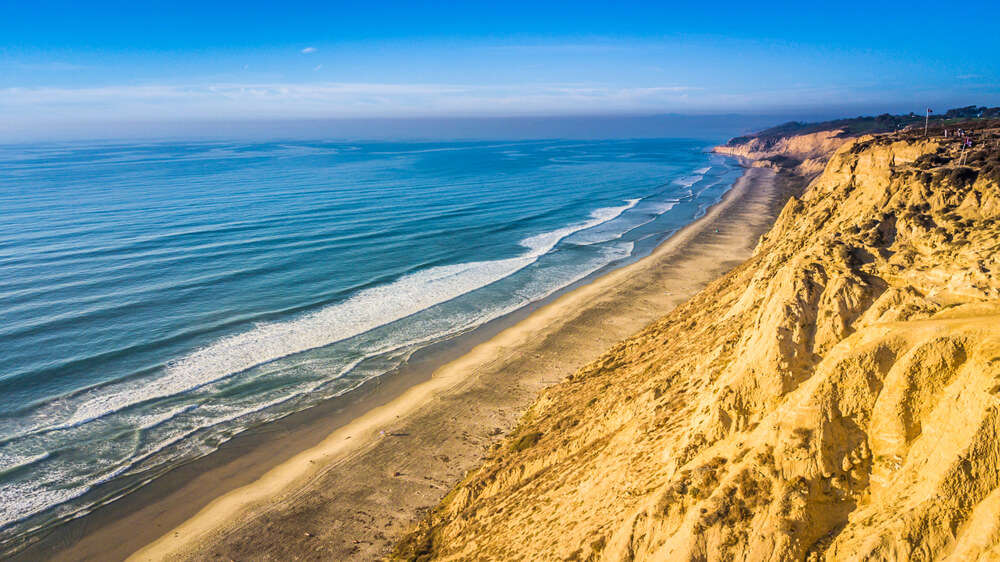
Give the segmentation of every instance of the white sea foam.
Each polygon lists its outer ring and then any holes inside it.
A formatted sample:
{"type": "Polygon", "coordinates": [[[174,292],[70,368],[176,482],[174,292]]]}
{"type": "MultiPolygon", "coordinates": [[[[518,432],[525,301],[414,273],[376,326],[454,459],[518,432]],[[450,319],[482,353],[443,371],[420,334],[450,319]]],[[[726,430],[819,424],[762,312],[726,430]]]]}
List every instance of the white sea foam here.
{"type": "Polygon", "coordinates": [[[152,429],[166,422],[171,420],[178,415],[192,410],[197,408],[198,404],[188,404],[186,405],[170,409],[165,412],[144,416],[136,420],[133,424],[137,430],[143,431],[152,429]]]}
{"type": "Polygon", "coordinates": [[[689,188],[699,181],[704,177],[702,174],[695,174],[695,175],[683,177],[676,180],[675,181],[676,184],[689,188]]]}
{"type": "Polygon", "coordinates": [[[51,452],[45,452],[38,454],[30,455],[16,454],[11,454],[0,452],[0,474],[5,474],[13,471],[36,463],[46,459],[50,456],[51,452]]]}
{"type": "Polygon", "coordinates": [[[678,202],[678,200],[671,200],[667,201],[653,201],[644,203],[640,210],[651,213],[653,216],[647,220],[631,225],[625,230],[613,233],[599,232],[578,237],[573,237],[573,243],[581,245],[594,245],[609,242],[620,239],[630,232],[654,221],[661,215],[672,209],[678,202]]]}
{"type": "Polygon", "coordinates": [[[0,484],[0,504],[3,508],[0,512],[0,528],[13,522],[20,520],[51,506],[71,500],[85,492],[75,487],[69,489],[52,486],[46,486],[41,482],[28,482],[6,483],[0,484]]]}
{"type": "Polygon", "coordinates": [[[669,211],[675,207],[679,201],[677,200],[668,200],[670,201],[654,202],[649,203],[649,210],[655,214],[660,215],[665,213],[669,211]]]}
{"type": "Polygon", "coordinates": [[[71,413],[55,424],[31,430],[73,427],[91,421],[141,402],[186,392],[258,365],[355,336],[495,282],[522,269],[553,249],[559,241],[571,234],[612,220],[637,204],[639,199],[632,199],[622,206],[596,209],[588,221],[526,238],[519,243],[529,251],[519,256],[500,260],[472,262],[435,267],[406,276],[390,284],[362,290],[346,300],[293,320],[260,324],[245,332],[226,337],[169,364],[164,372],[137,385],[133,382],[95,389],[72,398],[71,413]]]}
{"type": "MultiPolygon", "coordinates": [[[[66,481],[75,481],[78,475],[70,466],[48,471],[27,481],[0,484],[0,528],[11,523],[30,517],[45,510],[54,505],[65,503],[81,496],[97,486],[128,472],[150,457],[210,426],[228,422],[249,414],[264,410],[290,398],[281,397],[208,420],[204,423],[170,434],[163,439],[150,443],[148,448],[136,451],[133,455],[125,459],[116,459],[117,466],[108,471],[96,470],[96,475],[72,486],[66,486],[66,481]]],[[[197,405],[191,404],[160,414],[144,417],[136,427],[142,430],[149,430],[172,419],[179,414],[195,409],[197,405]]],[[[22,458],[19,463],[4,472],[49,458],[49,452],[33,457],[22,458]]],[[[1,454],[0,462],[7,462],[1,454]]]]}
{"type": "Polygon", "coordinates": [[[696,170],[694,170],[694,173],[697,174],[702,175],[708,172],[711,168],[711,166],[707,166],[707,167],[700,168],[696,170]]]}

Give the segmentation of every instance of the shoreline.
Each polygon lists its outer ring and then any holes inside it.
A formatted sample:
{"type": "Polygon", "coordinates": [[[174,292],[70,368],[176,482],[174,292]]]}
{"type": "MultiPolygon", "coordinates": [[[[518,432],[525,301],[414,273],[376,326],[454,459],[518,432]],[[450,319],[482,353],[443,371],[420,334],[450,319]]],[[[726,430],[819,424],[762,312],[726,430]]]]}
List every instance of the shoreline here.
{"type": "Polygon", "coordinates": [[[331,433],[372,409],[396,398],[413,386],[428,381],[436,369],[460,357],[475,347],[527,317],[532,312],[562,295],[608,272],[602,269],[545,297],[458,335],[418,349],[398,367],[363,382],[356,387],[307,408],[245,430],[210,453],[174,467],[152,481],[75,519],[68,520],[49,530],[39,532],[34,541],[9,556],[11,560],[35,560],[40,557],[53,560],[123,560],[140,547],[159,538],[165,530],[182,523],[210,502],[201,492],[211,484],[217,496],[252,482],[277,465],[300,452],[314,446],[331,433]],[[126,528],[129,535],[126,545],[117,544],[109,549],[105,541],[119,541],[126,528]],[[82,547],[74,542],[91,542],[91,533],[102,536],[97,544],[82,547]],[[204,483],[189,484],[196,479],[206,479],[204,483]]]}
{"type": "Polygon", "coordinates": [[[418,352],[405,368],[367,382],[343,396],[250,431],[210,455],[176,469],[118,501],[102,515],[101,510],[65,524],[17,555],[64,559],[120,559],[142,546],[133,559],[160,559],[187,552],[203,556],[228,552],[237,558],[250,552],[280,557],[294,554],[288,547],[327,557],[370,557],[383,553],[420,513],[419,508],[432,506],[468,469],[477,466],[483,447],[499,440],[541,388],[564,377],[667,311],[744,259],[798,186],[787,185],[797,181],[760,168],[747,170],[706,214],[673,234],[646,257],[577,284],[428,351],[418,352]],[[473,420],[454,415],[471,409],[478,411],[473,420]],[[331,509],[313,509],[319,498],[331,509]],[[270,523],[260,523],[259,513],[265,512],[270,523]]]}
{"type": "MultiPolygon", "coordinates": [[[[544,297],[466,331],[417,349],[398,366],[378,376],[364,381],[340,395],[329,398],[309,407],[244,430],[208,454],[177,465],[150,481],[113,500],[97,505],[81,516],[27,534],[22,542],[7,552],[0,550],[0,556],[15,560],[57,559],[74,560],[122,560],[139,548],[158,539],[164,531],[182,523],[208,504],[215,497],[252,482],[277,465],[302,451],[314,446],[333,431],[368,411],[397,397],[412,386],[427,381],[436,369],[454,360],[530,315],[534,311],[558,298],[611,272],[646,258],[659,246],[687,225],[657,234],[651,248],[643,254],[622,258],[544,297]],[[203,494],[210,487],[211,495],[203,494]]],[[[730,158],[736,166],[744,167],[737,158],[730,158]]]]}

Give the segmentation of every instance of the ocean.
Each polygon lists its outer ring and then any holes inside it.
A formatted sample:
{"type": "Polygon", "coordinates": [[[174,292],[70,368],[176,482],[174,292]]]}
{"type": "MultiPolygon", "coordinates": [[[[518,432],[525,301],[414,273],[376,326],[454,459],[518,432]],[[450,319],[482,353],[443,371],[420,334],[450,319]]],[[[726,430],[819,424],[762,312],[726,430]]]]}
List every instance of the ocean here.
{"type": "Polygon", "coordinates": [[[150,481],[176,465],[207,454],[240,432],[316,404],[399,367],[417,350],[455,337],[598,273],[635,261],[716,202],[741,173],[733,161],[704,151],[716,138],[603,141],[435,142],[197,142],[41,144],[0,147],[0,552],[19,537],[81,515],[150,481]]]}

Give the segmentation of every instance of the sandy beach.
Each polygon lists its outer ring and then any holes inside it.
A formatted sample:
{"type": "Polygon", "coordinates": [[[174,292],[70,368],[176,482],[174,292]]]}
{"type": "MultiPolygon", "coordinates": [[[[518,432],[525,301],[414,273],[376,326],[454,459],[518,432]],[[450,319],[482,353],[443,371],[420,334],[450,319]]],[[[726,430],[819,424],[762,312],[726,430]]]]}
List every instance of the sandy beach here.
{"type": "Polygon", "coordinates": [[[801,179],[752,167],[706,215],[675,234],[646,258],[598,278],[514,319],[494,324],[470,350],[458,345],[438,352],[405,373],[369,384],[346,398],[297,415],[280,430],[257,432],[241,441],[242,447],[224,447],[212,460],[183,467],[119,503],[123,505],[82,518],[20,554],[25,559],[97,560],[230,559],[371,559],[384,554],[421,513],[432,506],[508,432],[540,389],[562,379],[677,305],[749,256],[759,236],[768,229],[787,198],[801,190],[801,179]]]}

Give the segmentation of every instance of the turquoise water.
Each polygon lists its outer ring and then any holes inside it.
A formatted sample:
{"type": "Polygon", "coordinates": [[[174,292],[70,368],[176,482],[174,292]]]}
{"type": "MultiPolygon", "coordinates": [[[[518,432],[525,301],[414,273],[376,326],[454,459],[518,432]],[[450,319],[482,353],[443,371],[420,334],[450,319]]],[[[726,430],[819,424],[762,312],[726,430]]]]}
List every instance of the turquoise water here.
{"type": "Polygon", "coordinates": [[[94,144],[0,146],[0,542],[81,513],[147,482],[177,463],[206,454],[242,430],[338,395],[401,364],[416,349],[465,332],[594,273],[638,258],[716,201],[740,173],[732,163],[703,151],[709,140],[670,140],[441,143],[353,143],[335,142],[94,144]]]}

